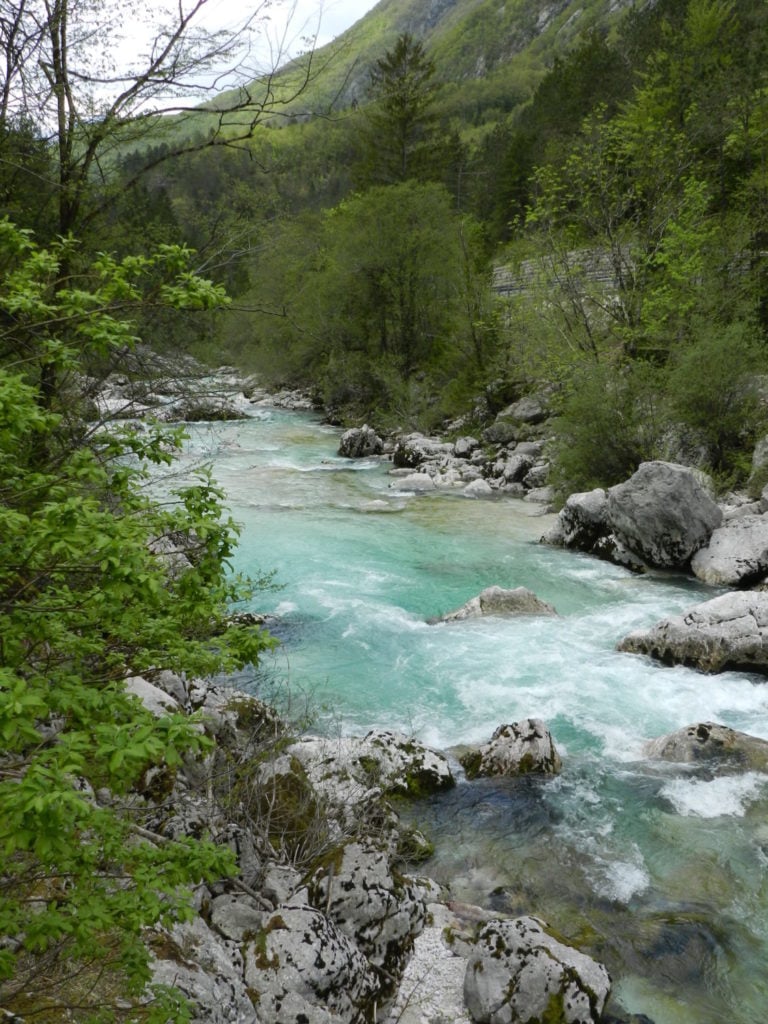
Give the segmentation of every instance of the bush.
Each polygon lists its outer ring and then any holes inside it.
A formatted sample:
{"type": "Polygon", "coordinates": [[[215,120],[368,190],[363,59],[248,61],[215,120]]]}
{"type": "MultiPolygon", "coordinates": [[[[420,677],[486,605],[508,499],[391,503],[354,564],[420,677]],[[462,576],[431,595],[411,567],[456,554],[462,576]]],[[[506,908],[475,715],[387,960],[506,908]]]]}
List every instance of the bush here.
{"type": "Polygon", "coordinates": [[[556,438],[552,451],[554,484],[561,495],[613,485],[628,478],[641,462],[659,457],[664,429],[663,403],[660,397],[660,369],[643,361],[617,366],[593,363],[581,365],[572,378],[555,425],[556,438]]]}

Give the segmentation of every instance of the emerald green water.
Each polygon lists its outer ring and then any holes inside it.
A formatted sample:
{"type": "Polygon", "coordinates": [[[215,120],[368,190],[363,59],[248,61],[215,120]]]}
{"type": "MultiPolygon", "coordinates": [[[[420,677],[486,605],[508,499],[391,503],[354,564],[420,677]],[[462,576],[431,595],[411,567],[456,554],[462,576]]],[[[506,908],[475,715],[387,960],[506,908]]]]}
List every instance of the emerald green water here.
{"type": "Polygon", "coordinates": [[[258,691],[274,687],[300,701],[309,695],[320,730],[360,733],[375,725],[406,731],[441,749],[487,740],[497,725],[530,716],[546,719],[564,759],[563,774],[555,780],[488,780],[466,784],[412,810],[436,843],[436,856],[422,870],[451,885],[454,897],[514,913],[536,913],[565,937],[609,965],[617,1009],[646,1014],[658,1024],[755,1024],[768,1018],[768,873],[768,776],[711,777],[644,760],[643,741],[700,720],[714,720],[768,739],[768,687],[757,678],[735,673],[706,677],[685,669],[668,669],[614,650],[623,634],[702,600],[713,593],[680,577],[635,577],[617,567],[537,544],[549,521],[535,517],[535,507],[512,500],[474,501],[455,494],[405,495],[378,460],[348,461],[336,456],[339,432],[306,415],[265,409],[249,422],[194,428],[187,457],[209,459],[243,530],[237,568],[253,572],[275,569],[280,591],[261,593],[253,609],[275,615],[280,648],[246,684],[258,691]],[[426,619],[452,609],[491,584],[528,587],[558,608],[559,618],[491,619],[428,626],[426,619]]]}

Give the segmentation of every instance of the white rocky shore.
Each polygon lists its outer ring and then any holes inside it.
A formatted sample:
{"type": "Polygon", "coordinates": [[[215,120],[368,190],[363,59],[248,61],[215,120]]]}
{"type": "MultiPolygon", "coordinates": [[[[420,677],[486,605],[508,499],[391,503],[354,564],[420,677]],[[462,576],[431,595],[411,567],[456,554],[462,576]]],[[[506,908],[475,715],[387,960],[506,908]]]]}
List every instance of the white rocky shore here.
{"type": "MultiPolygon", "coordinates": [[[[237,859],[237,876],[197,889],[192,920],[148,936],[155,981],[176,986],[191,1001],[198,1024],[421,1024],[551,1020],[571,1024],[597,1024],[611,989],[607,969],[584,954],[557,941],[536,917],[511,918],[456,903],[430,878],[403,873],[405,864],[430,853],[423,835],[401,824],[389,798],[431,794],[456,784],[447,757],[409,737],[376,730],[361,738],[293,737],[272,710],[252,696],[225,687],[164,672],[151,679],[132,677],[127,688],[155,714],[196,713],[216,745],[206,759],[189,760],[178,773],[154,773],[130,799],[134,811],[142,810],[144,842],[166,842],[185,835],[206,836],[230,846],[237,859]]],[[[484,765],[497,764],[496,772],[552,771],[552,765],[533,765],[530,751],[545,747],[551,762],[555,747],[542,722],[527,722],[501,728],[481,751],[484,765]]]]}

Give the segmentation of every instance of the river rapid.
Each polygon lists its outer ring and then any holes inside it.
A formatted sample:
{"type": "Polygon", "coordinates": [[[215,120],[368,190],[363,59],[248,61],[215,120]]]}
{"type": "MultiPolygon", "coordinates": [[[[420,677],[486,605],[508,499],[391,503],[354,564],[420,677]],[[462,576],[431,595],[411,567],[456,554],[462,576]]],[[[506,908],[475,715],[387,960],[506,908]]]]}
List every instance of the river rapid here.
{"type": "Polygon", "coordinates": [[[709,677],[614,651],[623,635],[715,594],[680,576],[639,576],[587,557],[538,544],[551,518],[537,515],[537,507],[514,499],[474,500],[455,494],[408,495],[378,459],[351,461],[336,456],[339,433],[308,414],[262,408],[249,421],[193,427],[184,459],[209,461],[243,532],[235,568],[254,574],[274,569],[280,589],[259,593],[251,609],[276,616],[274,631],[282,645],[239,684],[258,694],[289,696],[293,710],[310,707],[315,732],[361,734],[375,726],[405,731],[450,754],[465,744],[486,742],[497,725],[529,717],[545,719],[564,761],[559,778],[465,781],[457,765],[457,789],[407,810],[435,843],[435,857],[418,869],[449,885],[454,898],[510,913],[540,915],[561,937],[604,962],[612,974],[617,1005],[661,1024],[756,1024],[768,1019],[768,775],[717,776],[644,759],[643,742],[697,721],[713,720],[768,739],[768,684],[738,672],[709,677]],[[527,587],[557,608],[559,618],[484,619],[428,626],[426,619],[453,609],[492,584],[527,587]]]}

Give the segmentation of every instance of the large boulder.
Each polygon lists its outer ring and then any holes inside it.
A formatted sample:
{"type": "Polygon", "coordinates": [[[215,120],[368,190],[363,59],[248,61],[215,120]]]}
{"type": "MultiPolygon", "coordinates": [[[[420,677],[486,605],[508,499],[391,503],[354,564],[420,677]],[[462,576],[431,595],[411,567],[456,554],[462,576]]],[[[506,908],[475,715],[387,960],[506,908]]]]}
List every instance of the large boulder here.
{"type": "Polygon", "coordinates": [[[610,532],[610,525],[608,519],[608,500],[606,491],[601,488],[597,488],[591,491],[575,493],[569,496],[559,514],[556,522],[548,533],[542,539],[545,543],[587,551],[592,551],[610,532]]]}
{"type": "Polygon", "coordinates": [[[340,439],[338,455],[349,458],[358,458],[381,454],[383,450],[383,440],[371,427],[365,425],[358,428],[352,428],[343,433],[340,439]]]}
{"type": "Polygon", "coordinates": [[[746,515],[740,518],[734,518],[714,531],[707,546],[700,549],[692,558],[691,567],[696,576],[705,583],[716,586],[746,588],[763,581],[768,575],[768,517],[760,515],[746,515]]]}
{"type": "Polygon", "coordinates": [[[712,534],[722,523],[722,512],[714,500],[702,475],[686,467],[671,463],[657,461],[643,463],[628,481],[610,488],[608,495],[608,515],[612,530],[620,542],[652,567],[674,569],[687,569],[694,553],[707,544],[712,534]]]}
{"type": "Polygon", "coordinates": [[[464,604],[460,608],[430,620],[431,623],[459,621],[484,616],[510,616],[535,615],[556,616],[557,613],[553,606],[541,600],[531,591],[524,587],[505,589],[497,586],[487,588],[464,604]]]}
{"type": "Polygon", "coordinates": [[[531,773],[557,774],[561,769],[562,763],[549,730],[541,719],[527,719],[517,722],[499,726],[492,735],[490,742],[463,755],[460,760],[468,778],[517,775],[531,773]]]}
{"type": "Polygon", "coordinates": [[[374,969],[380,992],[393,995],[393,981],[402,974],[416,936],[422,931],[426,918],[426,904],[423,892],[407,877],[392,871],[388,851],[371,842],[350,842],[327,859],[327,863],[315,873],[309,884],[310,902],[327,916],[345,936],[352,940],[374,969]]]}
{"type": "Polygon", "coordinates": [[[255,1021],[265,1024],[295,1024],[299,1020],[340,1024],[360,1024],[367,1019],[377,988],[374,972],[354,942],[340,931],[332,921],[313,907],[302,905],[280,906],[270,917],[262,930],[244,946],[244,977],[255,1006],[255,1021]]]}
{"type": "Polygon", "coordinates": [[[632,632],[619,643],[618,649],[625,652],[646,654],[666,664],[683,664],[711,673],[733,669],[768,674],[768,593],[754,592],[735,592],[718,597],[698,605],[683,614],[663,620],[649,629],[632,632]]]}
{"type": "Polygon", "coordinates": [[[482,1024],[598,1024],[611,987],[610,977],[604,966],[582,953],[557,941],[546,932],[544,923],[533,916],[511,920],[491,921],[483,927],[478,936],[475,953],[468,961],[464,987],[465,1002],[473,1021],[482,1024]]]}
{"type": "Polygon", "coordinates": [[[648,757],[671,762],[716,764],[718,768],[766,772],[768,768],[768,741],[732,729],[718,723],[699,722],[646,743],[645,751],[648,757]]]}

